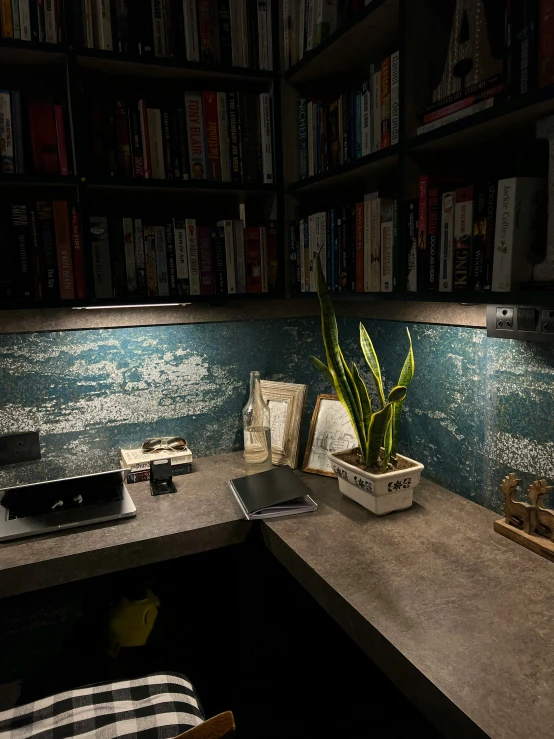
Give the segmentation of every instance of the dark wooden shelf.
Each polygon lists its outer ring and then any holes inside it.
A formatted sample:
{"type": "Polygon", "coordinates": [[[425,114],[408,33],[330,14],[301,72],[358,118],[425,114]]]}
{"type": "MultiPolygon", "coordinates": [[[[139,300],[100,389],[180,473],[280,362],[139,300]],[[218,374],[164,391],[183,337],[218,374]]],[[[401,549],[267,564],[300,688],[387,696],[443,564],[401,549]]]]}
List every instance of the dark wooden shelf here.
{"type": "Polygon", "coordinates": [[[64,62],[68,49],[67,44],[54,44],[24,41],[13,39],[0,38],[0,61],[4,64],[26,65],[35,64],[58,65],[64,62]]]}
{"type": "MultiPolygon", "coordinates": [[[[474,291],[452,292],[448,293],[434,292],[427,293],[409,292],[377,293],[331,292],[332,301],[343,302],[369,303],[388,302],[409,302],[446,303],[464,305],[479,305],[494,304],[499,306],[506,305],[539,305],[548,307],[554,304],[554,291],[547,291],[538,289],[507,293],[501,293],[486,291],[480,292],[474,291]]],[[[292,296],[297,299],[317,300],[317,295],[313,293],[296,293],[292,296]]]]}
{"type": "Polygon", "coordinates": [[[64,186],[68,187],[76,185],[78,180],[73,174],[67,176],[37,173],[11,174],[5,174],[3,172],[0,176],[0,186],[8,186],[12,185],[21,186],[39,186],[57,187],[64,186]]]}
{"type": "Polygon", "coordinates": [[[277,191],[274,184],[224,182],[189,179],[191,180],[131,179],[115,177],[108,179],[82,177],[81,182],[92,189],[155,190],[167,190],[171,191],[180,190],[211,192],[224,192],[235,193],[248,192],[271,193],[277,191]]]}
{"type": "Polygon", "coordinates": [[[359,67],[360,61],[368,58],[368,51],[371,56],[371,61],[376,61],[391,50],[394,40],[398,38],[399,18],[399,0],[372,0],[371,4],[367,5],[362,12],[340,27],[315,48],[306,53],[300,61],[284,74],[284,79],[296,88],[304,89],[318,81],[326,80],[343,75],[354,67],[359,67]]]}

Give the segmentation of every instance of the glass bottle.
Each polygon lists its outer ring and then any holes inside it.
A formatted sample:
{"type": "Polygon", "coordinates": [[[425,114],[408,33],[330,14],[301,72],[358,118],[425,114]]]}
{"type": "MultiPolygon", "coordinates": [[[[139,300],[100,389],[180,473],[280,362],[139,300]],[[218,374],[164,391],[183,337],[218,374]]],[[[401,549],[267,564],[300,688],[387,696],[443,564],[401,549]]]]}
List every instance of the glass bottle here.
{"type": "Polygon", "coordinates": [[[270,411],[268,403],[263,399],[260,380],[260,373],[253,370],[250,374],[250,395],[247,403],[243,410],[244,448],[244,456],[247,473],[261,472],[272,468],[271,436],[270,425],[270,411]]]}

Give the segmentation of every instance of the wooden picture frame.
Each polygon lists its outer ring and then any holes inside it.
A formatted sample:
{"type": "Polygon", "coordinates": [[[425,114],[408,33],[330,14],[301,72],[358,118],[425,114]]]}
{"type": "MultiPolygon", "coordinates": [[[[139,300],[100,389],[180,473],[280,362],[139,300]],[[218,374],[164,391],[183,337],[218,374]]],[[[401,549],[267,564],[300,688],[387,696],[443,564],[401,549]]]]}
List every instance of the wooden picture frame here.
{"type": "Polygon", "coordinates": [[[298,467],[299,455],[299,444],[302,418],[306,401],[307,385],[261,380],[261,388],[263,396],[270,406],[271,418],[272,464],[279,466],[288,465],[294,469],[298,467]]]}
{"type": "Polygon", "coordinates": [[[317,399],[313,414],[302,468],[304,472],[331,477],[336,477],[327,456],[327,451],[335,452],[359,446],[348,413],[336,395],[328,394],[320,394],[317,399]],[[338,405],[334,409],[334,404],[338,405]]]}

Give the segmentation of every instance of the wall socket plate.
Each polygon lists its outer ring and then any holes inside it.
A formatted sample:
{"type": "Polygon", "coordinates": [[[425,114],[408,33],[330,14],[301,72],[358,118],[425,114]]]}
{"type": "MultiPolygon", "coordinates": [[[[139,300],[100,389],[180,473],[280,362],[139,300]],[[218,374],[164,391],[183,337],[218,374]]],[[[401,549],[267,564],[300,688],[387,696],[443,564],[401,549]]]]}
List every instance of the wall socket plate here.
{"type": "Polygon", "coordinates": [[[0,435],[0,466],[10,464],[37,460],[41,458],[40,443],[39,433],[35,431],[10,434],[0,435]]]}
{"type": "Polygon", "coordinates": [[[535,306],[522,305],[487,305],[486,322],[487,336],[491,337],[530,341],[547,342],[554,342],[554,309],[535,306]]]}

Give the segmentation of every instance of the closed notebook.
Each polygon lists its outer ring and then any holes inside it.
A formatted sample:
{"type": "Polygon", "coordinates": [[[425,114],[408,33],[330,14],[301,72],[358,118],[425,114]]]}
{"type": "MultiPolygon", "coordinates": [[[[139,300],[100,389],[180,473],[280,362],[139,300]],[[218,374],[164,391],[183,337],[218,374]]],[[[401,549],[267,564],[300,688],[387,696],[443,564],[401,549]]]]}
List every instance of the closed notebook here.
{"type": "Polygon", "coordinates": [[[268,471],[235,479],[229,481],[230,488],[238,502],[246,519],[251,520],[270,518],[314,511],[317,509],[317,505],[308,494],[308,488],[296,474],[288,467],[279,467],[268,471]]]}

